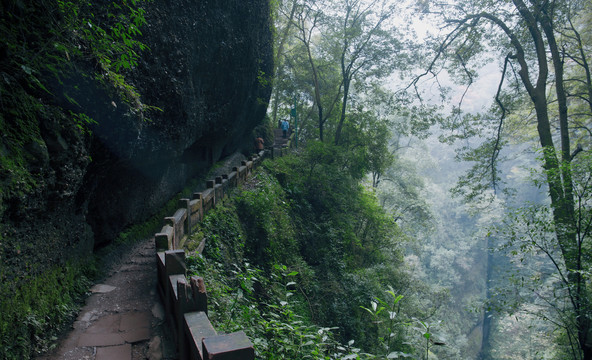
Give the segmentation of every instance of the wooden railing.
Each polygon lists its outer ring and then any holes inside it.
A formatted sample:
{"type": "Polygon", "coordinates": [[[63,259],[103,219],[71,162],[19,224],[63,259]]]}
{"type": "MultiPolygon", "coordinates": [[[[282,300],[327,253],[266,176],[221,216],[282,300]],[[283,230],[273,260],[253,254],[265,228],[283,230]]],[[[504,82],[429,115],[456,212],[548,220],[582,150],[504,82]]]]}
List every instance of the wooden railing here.
{"type": "MultiPolygon", "coordinates": [[[[179,359],[216,360],[254,360],[254,346],[243,331],[219,335],[210,323],[208,316],[208,297],[203,277],[193,276],[186,278],[185,252],[182,248],[184,238],[190,235],[206,213],[227,199],[232,189],[237,187],[248,179],[255,167],[259,165],[266,156],[278,157],[287,154],[289,143],[280,148],[271,148],[242,161],[240,166],[234,167],[231,173],[219,176],[206,182],[206,189],[193,194],[191,199],[180,199],[178,208],[172,216],[165,218],[165,223],[160,232],[155,235],[157,265],[158,287],[168,322],[174,334],[178,347],[179,359]]],[[[205,239],[198,245],[198,251],[204,250],[205,239]]]]}

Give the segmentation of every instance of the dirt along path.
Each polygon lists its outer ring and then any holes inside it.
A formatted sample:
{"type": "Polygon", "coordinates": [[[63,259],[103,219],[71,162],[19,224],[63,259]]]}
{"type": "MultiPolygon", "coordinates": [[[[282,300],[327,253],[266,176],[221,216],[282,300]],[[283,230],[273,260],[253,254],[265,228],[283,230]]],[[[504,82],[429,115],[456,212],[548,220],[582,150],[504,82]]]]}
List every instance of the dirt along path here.
{"type": "Polygon", "coordinates": [[[91,288],[92,295],[88,297],[76,320],[72,325],[72,329],[53,352],[39,358],[43,360],[133,360],[146,359],[155,360],[176,359],[176,349],[170,333],[165,323],[165,315],[157,290],[156,259],[153,237],[140,242],[134,245],[122,255],[119,259],[113,261],[105,279],[91,288]]]}

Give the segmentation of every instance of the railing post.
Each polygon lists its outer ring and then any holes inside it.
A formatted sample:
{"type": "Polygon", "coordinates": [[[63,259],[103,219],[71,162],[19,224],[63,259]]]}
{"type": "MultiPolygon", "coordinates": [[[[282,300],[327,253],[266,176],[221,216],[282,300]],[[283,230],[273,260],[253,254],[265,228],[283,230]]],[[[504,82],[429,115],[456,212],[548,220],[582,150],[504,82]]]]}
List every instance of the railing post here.
{"type": "Polygon", "coordinates": [[[192,276],[190,280],[192,292],[193,299],[195,303],[193,311],[197,311],[204,312],[207,316],[208,312],[208,302],[204,279],[201,277],[192,276]]]}
{"type": "Polygon", "coordinates": [[[215,179],[214,192],[215,190],[215,204],[222,203],[223,201],[224,195],[223,180],[222,176],[217,176],[215,179]]]}
{"type": "Polygon", "coordinates": [[[155,242],[156,250],[159,251],[172,250],[173,245],[174,231],[173,227],[169,225],[166,225],[162,228],[160,233],[155,234],[155,242]]]}
{"type": "Polygon", "coordinates": [[[187,236],[191,235],[192,228],[191,211],[190,199],[189,199],[184,198],[179,200],[179,206],[184,209],[185,209],[186,213],[186,218],[184,224],[184,231],[187,236]]]}
{"type": "Polygon", "coordinates": [[[194,193],[190,202],[190,215],[192,231],[195,226],[203,219],[203,210],[202,193],[194,193]]]}

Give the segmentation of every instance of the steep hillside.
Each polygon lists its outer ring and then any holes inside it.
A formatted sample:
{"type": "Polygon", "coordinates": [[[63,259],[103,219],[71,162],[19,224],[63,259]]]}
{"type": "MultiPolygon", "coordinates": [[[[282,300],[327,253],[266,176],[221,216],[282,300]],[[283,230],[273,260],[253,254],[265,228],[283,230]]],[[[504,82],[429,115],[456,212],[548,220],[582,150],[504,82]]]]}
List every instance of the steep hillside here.
{"type": "Polygon", "coordinates": [[[218,331],[227,333],[244,330],[253,343],[257,359],[374,359],[395,358],[400,355],[412,356],[414,336],[409,325],[418,313],[412,295],[398,303],[408,293],[410,277],[405,268],[402,256],[406,238],[390,215],[381,208],[374,193],[361,185],[351,153],[338,153],[333,145],[310,143],[292,154],[278,158],[265,160],[246,183],[241,185],[229,200],[209,211],[194,233],[185,243],[189,275],[203,276],[208,292],[208,316],[218,331]],[[373,303],[380,306],[380,310],[364,310],[373,303]],[[200,243],[206,239],[202,254],[200,243]]]}

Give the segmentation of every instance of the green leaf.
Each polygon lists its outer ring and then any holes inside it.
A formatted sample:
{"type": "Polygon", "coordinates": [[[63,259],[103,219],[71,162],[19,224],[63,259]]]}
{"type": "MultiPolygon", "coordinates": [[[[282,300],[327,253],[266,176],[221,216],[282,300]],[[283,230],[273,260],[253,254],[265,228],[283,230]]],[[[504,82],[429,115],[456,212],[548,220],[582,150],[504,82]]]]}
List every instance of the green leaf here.
{"type": "Polygon", "coordinates": [[[23,64],[22,66],[21,64],[21,68],[26,74],[31,75],[32,73],[32,69],[29,67],[23,64]]]}
{"type": "Polygon", "coordinates": [[[387,359],[395,359],[401,357],[405,358],[412,357],[412,355],[410,354],[405,353],[398,351],[394,352],[391,352],[391,353],[387,355],[387,359]]]}

